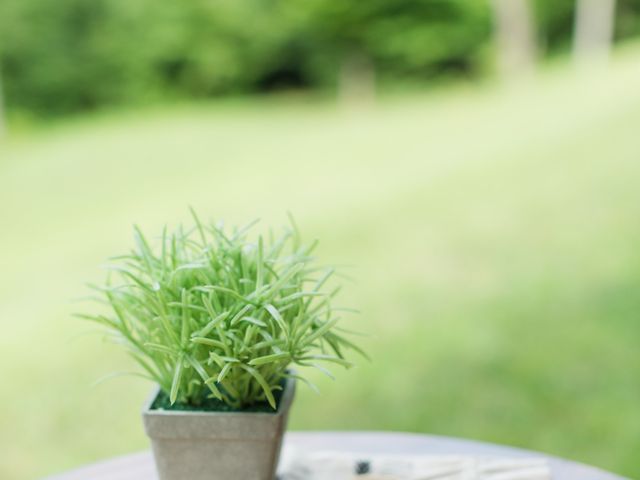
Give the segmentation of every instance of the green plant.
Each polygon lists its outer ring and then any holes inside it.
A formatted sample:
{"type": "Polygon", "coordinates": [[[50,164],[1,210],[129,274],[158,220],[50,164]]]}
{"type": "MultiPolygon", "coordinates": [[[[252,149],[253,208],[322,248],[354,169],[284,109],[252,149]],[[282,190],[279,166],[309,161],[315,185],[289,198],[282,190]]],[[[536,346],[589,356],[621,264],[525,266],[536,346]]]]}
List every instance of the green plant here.
{"type": "Polygon", "coordinates": [[[318,266],[311,254],[317,244],[303,245],[294,222],[281,236],[270,235],[267,242],[260,235],[254,243],[246,236],[252,224],[227,234],[221,225],[202,223],[192,210],[195,226],[186,230],[181,228],[170,234],[164,228],[158,252],[154,250],[139,229],[135,228],[136,248],[129,254],[113,258],[106,286],[96,287],[106,298],[110,313],[105,315],[80,315],[102,325],[125,346],[144,371],[145,376],[157,382],[173,402],[197,404],[207,393],[233,407],[240,408],[265,400],[276,409],[275,394],[285,377],[304,378],[287,370],[290,364],[314,367],[328,373],[318,362],[328,362],[348,367],[352,364],[343,357],[343,348],[360,349],[343,336],[344,331],[337,326],[339,309],[332,306],[331,301],[339,289],[323,290],[335,270],[318,266]]]}

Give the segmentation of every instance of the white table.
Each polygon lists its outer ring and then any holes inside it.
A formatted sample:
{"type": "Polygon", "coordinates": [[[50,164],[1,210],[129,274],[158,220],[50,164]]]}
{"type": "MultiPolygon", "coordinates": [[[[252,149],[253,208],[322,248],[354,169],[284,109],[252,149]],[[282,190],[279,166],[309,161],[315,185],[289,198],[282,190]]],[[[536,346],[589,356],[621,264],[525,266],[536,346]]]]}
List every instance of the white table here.
{"type": "MultiPolygon", "coordinates": [[[[554,480],[622,480],[622,477],[588,466],[535,452],[492,444],[446,437],[400,433],[366,432],[289,432],[285,438],[284,449],[323,450],[338,450],[344,452],[370,454],[380,453],[393,454],[431,454],[440,455],[445,454],[484,456],[547,458],[551,467],[554,480]]],[[[52,477],[47,480],[157,480],[153,459],[150,452],[142,452],[104,461],[52,477]]]]}

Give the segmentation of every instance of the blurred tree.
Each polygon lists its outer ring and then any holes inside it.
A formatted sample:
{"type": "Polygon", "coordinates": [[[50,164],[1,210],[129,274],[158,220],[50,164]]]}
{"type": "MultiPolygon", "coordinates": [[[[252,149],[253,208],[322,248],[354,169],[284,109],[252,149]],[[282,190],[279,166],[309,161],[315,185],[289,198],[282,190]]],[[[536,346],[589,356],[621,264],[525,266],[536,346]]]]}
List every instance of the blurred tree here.
{"type": "MultiPolygon", "coordinates": [[[[0,56],[7,109],[20,109],[43,115],[58,115],[110,106],[293,88],[326,88],[338,85],[345,98],[371,98],[375,84],[422,84],[436,78],[477,76],[484,70],[492,34],[491,21],[493,16],[502,69],[510,73],[532,70],[537,54],[532,4],[536,6],[538,33],[547,43],[544,50],[557,51],[570,46],[576,0],[369,0],[365,2],[346,2],[342,0],[181,0],[7,0],[0,0],[0,56]]],[[[640,34],[640,0],[617,0],[618,12],[616,39],[640,34]]]]}
{"type": "Polygon", "coordinates": [[[613,39],[615,16],[615,0],[577,0],[577,6],[575,18],[574,49],[574,55],[577,61],[584,63],[602,62],[608,59],[613,39]]]}
{"type": "Polygon", "coordinates": [[[509,77],[519,76],[530,73],[535,66],[537,52],[534,22],[529,0],[490,0],[493,7],[499,67],[503,74],[509,77]]]}
{"type": "Polygon", "coordinates": [[[615,39],[624,39],[639,35],[640,33],[640,0],[617,0],[615,7],[615,39]]]}
{"type": "Polygon", "coordinates": [[[302,3],[283,0],[140,0],[1,0],[0,5],[0,42],[4,47],[5,79],[10,105],[41,113],[57,114],[122,103],[146,102],[175,97],[189,98],[296,87],[317,87],[340,84],[344,92],[359,91],[366,98],[373,90],[374,78],[417,82],[443,75],[472,75],[480,69],[482,53],[490,33],[487,3],[467,0],[373,0],[357,3],[334,0],[308,0],[302,3]]]}
{"type": "Polygon", "coordinates": [[[314,48],[310,57],[310,67],[314,75],[329,81],[339,80],[338,72],[357,73],[362,79],[366,76],[363,71],[370,70],[369,77],[375,76],[380,80],[391,78],[398,80],[422,81],[444,75],[471,75],[479,69],[484,48],[490,35],[490,19],[487,3],[465,0],[372,0],[365,2],[345,2],[341,0],[315,0],[309,29],[307,35],[311,36],[314,48]]]}
{"type": "Polygon", "coordinates": [[[293,33],[305,25],[283,8],[288,2],[276,0],[186,0],[179,2],[168,0],[60,0],[1,0],[0,5],[0,43],[3,47],[2,58],[6,66],[5,78],[11,104],[38,113],[56,114],[92,109],[105,105],[138,103],[178,97],[194,98],[231,93],[254,91],[270,84],[274,70],[286,68],[284,46],[289,44],[293,33]]]}
{"type": "MultiPolygon", "coordinates": [[[[574,54],[577,39],[578,9],[579,0],[535,0],[535,5],[539,28],[539,37],[544,43],[545,50],[553,54],[572,50],[574,54]]],[[[620,41],[629,39],[640,35],[640,0],[616,0],[613,10],[614,19],[611,25],[613,41],[620,41]]],[[[611,0],[595,0],[596,8],[604,8],[611,0]]],[[[606,21],[606,15],[596,20],[597,21],[606,21]]]]}
{"type": "Polygon", "coordinates": [[[538,47],[540,52],[555,54],[556,52],[569,50],[572,40],[572,35],[575,11],[575,6],[576,0],[535,0],[533,4],[536,19],[537,29],[538,47]]]}

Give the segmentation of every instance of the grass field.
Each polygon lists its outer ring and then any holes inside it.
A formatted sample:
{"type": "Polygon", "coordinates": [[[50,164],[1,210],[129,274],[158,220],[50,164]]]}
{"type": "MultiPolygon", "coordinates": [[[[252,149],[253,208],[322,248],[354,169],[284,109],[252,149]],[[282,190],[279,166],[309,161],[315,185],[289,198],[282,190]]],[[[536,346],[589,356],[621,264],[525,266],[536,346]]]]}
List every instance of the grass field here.
{"type": "Polygon", "coordinates": [[[120,378],[92,387],[92,382],[110,371],[132,369],[132,363],[115,347],[103,342],[92,326],[71,317],[71,312],[91,308],[73,300],[88,293],[82,284],[102,278],[100,263],[130,246],[132,222],[153,234],[164,224],[188,220],[187,205],[193,205],[204,215],[242,224],[260,216],[264,225],[284,223],[291,209],[307,237],[321,239],[320,255],[328,262],[353,265],[347,271],[358,280],[347,288],[341,302],[363,310],[345,323],[375,332],[364,343],[374,359],[349,372],[337,372],[337,382],[314,377],[322,390],[320,397],[302,388],[293,412],[292,428],[401,430],[468,437],[541,450],[603,467],[634,478],[640,477],[637,447],[640,436],[640,247],[640,51],[632,48],[619,57],[608,73],[554,71],[523,88],[460,86],[423,95],[388,99],[366,110],[343,109],[329,103],[299,100],[247,100],[74,121],[15,138],[0,148],[0,316],[4,325],[0,341],[0,479],[35,478],[103,458],[147,447],[138,412],[149,386],[135,378],[120,378]]]}

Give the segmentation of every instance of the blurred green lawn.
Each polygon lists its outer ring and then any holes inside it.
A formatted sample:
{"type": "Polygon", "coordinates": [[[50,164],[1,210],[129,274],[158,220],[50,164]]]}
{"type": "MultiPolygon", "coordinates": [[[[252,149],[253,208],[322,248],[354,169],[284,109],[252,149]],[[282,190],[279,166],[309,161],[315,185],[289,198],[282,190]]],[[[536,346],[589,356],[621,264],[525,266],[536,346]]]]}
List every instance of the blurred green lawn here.
{"type": "Polygon", "coordinates": [[[92,326],[70,317],[71,312],[91,308],[72,300],[88,293],[82,284],[102,278],[101,262],[131,245],[131,223],[138,222],[148,232],[158,232],[162,224],[188,220],[187,205],[192,204],[204,215],[238,223],[261,217],[265,225],[285,223],[287,210],[293,210],[307,238],[321,238],[320,255],[329,262],[356,265],[348,271],[358,280],[341,299],[364,313],[345,322],[376,334],[364,341],[373,359],[331,381],[318,378],[320,397],[301,387],[290,427],[297,429],[389,429],[459,436],[532,448],[590,463],[636,478],[640,476],[637,442],[640,437],[640,323],[640,50],[629,49],[606,74],[559,69],[522,88],[461,87],[383,101],[370,109],[352,110],[321,102],[258,100],[217,103],[59,124],[35,135],[18,137],[0,148],[0,266],[0,316],[4,325],[0,341],[0,479],[33,478],[103,458],[147,447],[138,412],[149,386],[135,378],[119,378],[91,388],[92,381],[112,371],[132,369],[132,364],[118,348],[103,342],[92,326]]]}

